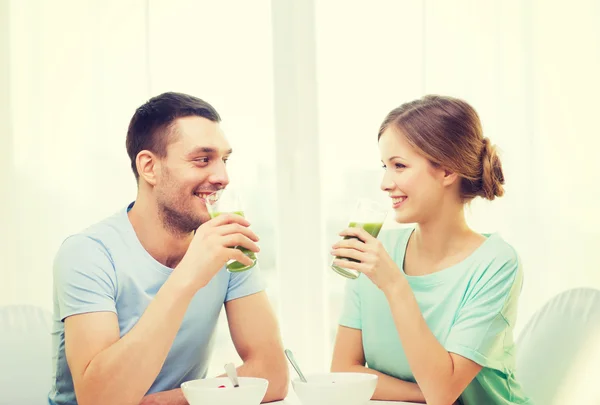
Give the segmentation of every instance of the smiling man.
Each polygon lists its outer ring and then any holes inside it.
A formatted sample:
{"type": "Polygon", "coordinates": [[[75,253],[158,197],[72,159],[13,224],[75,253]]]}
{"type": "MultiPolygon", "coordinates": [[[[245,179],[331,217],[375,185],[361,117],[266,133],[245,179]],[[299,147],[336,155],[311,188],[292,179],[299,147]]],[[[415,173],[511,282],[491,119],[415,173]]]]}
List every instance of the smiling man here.
{"type": "Polygon", "coordinates": [[[216,110],[203,100],[181,93],[165,93],[153,98],[137,109],[130,122],[126,145],[138,186],[137,199],[114,215],[65,240],[57,253],[54,264],[54,320],[53,324],[54,378],[49,400],[52,405],[139,404],[187,405],[179,387],[182,382],[206,376],[216,324],[221,308],[225,305],[232,340],[243,362],[238,369],[238,375],[261,377],[270,380],[264,402],[282,399],[287,394],[288,372],[276,319],[266,296],[258,266],[242,273],[228,273],[224,266],[231,258],[249,265],[251,261],[233,246],[242,246],[257,253],[257,238],[243,217],[226,214],[211,220],[204,201],[206,195],[228,185],[226,163],[232,152],[219,124],[220,118],[216,110]]]}

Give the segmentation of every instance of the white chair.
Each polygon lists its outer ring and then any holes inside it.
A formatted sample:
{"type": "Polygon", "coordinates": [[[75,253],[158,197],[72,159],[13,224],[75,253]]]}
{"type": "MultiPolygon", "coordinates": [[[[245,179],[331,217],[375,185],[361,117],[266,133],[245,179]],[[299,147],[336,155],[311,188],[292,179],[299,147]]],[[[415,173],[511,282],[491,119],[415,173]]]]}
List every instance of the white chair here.
{"type": "Polygon", "coordinates": [[[534,315],[517,340],[517,356],[516,377],[523,385],[524,390],[534,401],[535,405],[596,405],[600,404],[600,291],[588,288],[580,288],[564,292],[556,296],[534,315]]]}
{"type": "Polygon", "coordinates": [[[38,307],[22,305],[0,307],[0,405],[11,404],[17,405],[24,404],[30,405],[48,404],[48,394],[51,386],[52,360],[50,327],[51,316],[48,312],[38,307]]]}

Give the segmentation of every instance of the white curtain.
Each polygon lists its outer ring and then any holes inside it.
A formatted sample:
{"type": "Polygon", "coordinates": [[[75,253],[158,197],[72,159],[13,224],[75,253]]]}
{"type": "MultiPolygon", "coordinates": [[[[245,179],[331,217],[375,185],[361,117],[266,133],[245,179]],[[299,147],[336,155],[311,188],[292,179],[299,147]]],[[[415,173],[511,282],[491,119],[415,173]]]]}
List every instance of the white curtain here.
{"type": "Polygon", "coordinates": [[[51,308],[52,258],[64,237],[83,228],[115,211],[135,195],[135,182],[127,171],[127,156],[124,150],[124,137],[129,119],[137,105],[149,95],[146,65],[146,34],[143,1],[122,2],[115,0],[99,2],[64,1],[63,2],[31,1],[11,1],[8,18],[9,36],[1,39],[8,42],[9,54],[3,62],[9,65],[9,82],[10,132],[2,135],[3,148],[10,148],[12,190],[5,198],[12,206],[9,227],[2,227],[3,236],[12,239],[15,247],[8,255],[13,256],[12,265],[1,270],[12,282],[2,285],[2,298],[17,302],[25,302],[51,308]]]}
{"type": "MultiPolygon", "coordinates": [[[[226,132],[236,152],[231,167],[233,179],[245,188],[249,213],[263,238],[261,262],[269,284],[269,294],[278,312],[286,346],[299,353],[298,359],[310,372],[327,368],[342,298],[343,279],[329,270],[326,251],[347,219],[347,205],[360,195],[377,196],[380,177],[376,132],[385,114],[399,104],[431,92],[463,97],[479,111],[486,135],[501,148],[507,183],[505,197],[490,204],[478,201],[471,206],[469,221],[481,232],[498,231],[518,249],[526,269],[519,328],[549,297],[576,285],[600,288],[599,230],[600,176],[595,164],[599,141],[596,94],[600,94],[600,4],[593,0],[571,2],[509,1],[378,0],[367,3],[319,0],[298,2],[262,1],[79,1],[5,0],[1,3],[0,135],[2,200],[0,304],[30,303],[51,309],[52,258],[63,238],[107,216],[135,198],[135,185],[124,146],[127,124],[136,107],[151,96],[169,90],[188,92],[208,100],[222,113],[226,132]],[[308,230],[314,229],[314,240],[306,241],[308,230]]],[[[237,357],[221,319],[212,371],[220,373],[223,362],[237,357]]]]}

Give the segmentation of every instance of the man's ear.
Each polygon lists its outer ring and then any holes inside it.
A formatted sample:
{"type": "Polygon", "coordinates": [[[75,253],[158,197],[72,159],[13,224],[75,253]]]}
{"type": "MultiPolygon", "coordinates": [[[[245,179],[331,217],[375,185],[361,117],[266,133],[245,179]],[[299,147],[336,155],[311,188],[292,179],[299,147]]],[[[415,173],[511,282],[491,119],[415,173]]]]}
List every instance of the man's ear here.
{"type": "Polygon", "coordinates": [[[157,177],[160,173],[161,168],[160,161],[155,154],[147,150],[141,150],[136,157],[136,165],[139,177],[149,184],[155,186],[157,181],[157,177]]]}

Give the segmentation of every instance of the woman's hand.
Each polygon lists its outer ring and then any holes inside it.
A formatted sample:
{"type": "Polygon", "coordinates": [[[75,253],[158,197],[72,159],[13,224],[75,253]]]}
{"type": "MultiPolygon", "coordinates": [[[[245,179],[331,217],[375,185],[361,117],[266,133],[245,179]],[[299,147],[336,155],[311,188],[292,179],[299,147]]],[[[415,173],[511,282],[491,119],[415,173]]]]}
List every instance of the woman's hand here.
{"type": "Polygon", "coordinates": [[[359,261],[355,262],[347,260],[339,259],[335,259],[333,264],[344,268],[356,270],[368,277],[372,282],[386,294],[406,284],[406,280],[398,267],[387,252],[380,241],[361,228],[352,227],[346,229],[340,233],[342,237],[349,237],[336,243],[332,246],[331,252],[332,256],[349,258],[359,261]]]}

